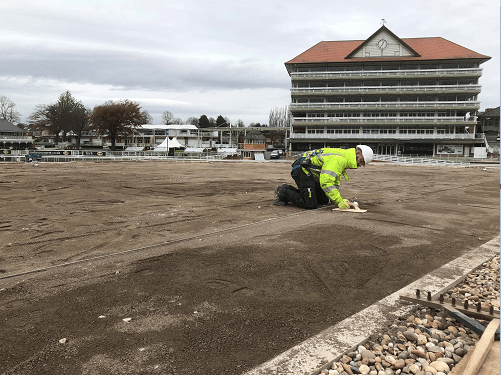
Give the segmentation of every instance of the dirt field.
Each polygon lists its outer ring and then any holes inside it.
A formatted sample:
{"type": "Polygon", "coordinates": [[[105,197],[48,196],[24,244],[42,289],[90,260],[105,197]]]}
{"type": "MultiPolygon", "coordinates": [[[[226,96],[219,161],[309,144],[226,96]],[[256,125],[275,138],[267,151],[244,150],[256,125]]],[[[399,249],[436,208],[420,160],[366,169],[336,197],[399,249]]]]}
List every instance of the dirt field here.
{"type": "Polygon", "coordinates": [[[499,235],[499,168],[464,168],[386,165],[374,163],[366,168],[349,171],[350,181],[341,183],[341,194],[346,198],[357,197],[360,207],[369,211],[362,214],[334,212],[327,208],[307,212],[291,206],[279,207],[272,205],[274,185],[292,181],[288,162],[255,163],[221,162],[208,163],[146,162],[90,163],[42,164],[2,163],[0,169],[0,374],[241,374],[399,289],[441,265],[499,235]],[[46,268],[50,269],[34,273],[13,275],[46,268]]]}

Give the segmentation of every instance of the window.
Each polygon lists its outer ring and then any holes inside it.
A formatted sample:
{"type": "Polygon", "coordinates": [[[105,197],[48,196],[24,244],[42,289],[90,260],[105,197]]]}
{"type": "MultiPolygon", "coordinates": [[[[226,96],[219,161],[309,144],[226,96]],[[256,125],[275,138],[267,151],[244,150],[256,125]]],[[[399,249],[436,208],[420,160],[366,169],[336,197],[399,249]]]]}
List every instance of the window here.
{"type": "Polygon", "coordinates": [[[364,68],[365,71],[380,71],[381,69],[381,65],[366,65],[364,68]]]}
{"type": "Polygon", "coordinates": [[[387,80],[383,81],[382,82],[382,86],[399,86],[399,81],[394,80],[390,80],[386,81],[387,80]]]}
{"type": "Polygon", "coordinates": [[[351,126],[347,126],[343,127],[343,133],[346,134],[358,134],[360,129],[359,127],[351,126]]]}
{"type": "Polygon", "coordinates": [[[437,114],[438,117],[450,117],[455,116],[455,112],[448,110],[446,111],[439,111],[437,114]]]}
{"type": "Polygon", "coordinates": [[[455,80],[440,80],[439,83],[439,85],[456,85],[457,83],[457,81],[455,80]]]}
{"type": "Polygon", "coordinates": [[[415,64],[402,64],[401,66],[401,70],[417,70],[419,69],[419,65],[415,64]]]}
{"type": "Polygon", "coordinates": [[[416,80],[402,80],[401,82],[401,86],[416,86],[418,85],[418,81],[416,80]]]}
{"type": "Polygon", "coordinates": [[[456,96],[454,95],[442,95],[438,97],[438,101],[456,101],[456,96]]]}
{"type": "Polygon", "coordinates": [[[478,82],[478,80],[476,79],[465,79],[463,80],[458,80],[458,84],[462,85],[473,84],[477,84],[478,82]]]}
{"type": "Polygon", "coordinates": [[[334,103],[342,103],[343,101],[343,97],[327,97],[327,102],[334,103]]]}
{"type": "Polygon", "coordinates": [[[362,97],[360,96],[354,96],[352,97],[348,96],[345,98],[345,102],[360,102],[362,101],[362,97]]]}
{"type": "Polygon", "coordinates": [[[416,133],[419,134],[433,134],[434,128],[432,127],[418,127],[416,133]]]}
{"type": "Polygon", "coordinates": [[[328,83],[328,87],[344,87],[344,82],[340,81],[333,81],[328,83]]]}
{"type": "Polygon", "coordinates": [[[419,85],[422,86],[432,86],[437,85],[437,80],[430,79],[426,80],[426,79],[424,80],[419,80],[419,85]]]}
{"type": "Polygon", "coordinates": [[[418,97],[415,95],[404,95],[400,96],[400,102],[416,102],[418,97]]]}
{"type": "Polygon", "coordinates": [[[334,126],[330,126],[326,128],[326,133],[329,134],[341,134],[343,131],[343,127],[341,126],[336,127],[334,126]]]}
{"type": "Polygon", "coordinates": [[[382,96],[381,99],[382,102],[397,102],[398,100],[398,96],[389,95],[387,96],[382,96]]]}
{"type": "Polygon", "coordinates": [[[429,70],[438,69],[438,65],[436,64],[421,64],[420,67],[421,70],[429,70]]]}
{"type": "Polygon", "coordinates": [[[308,134],[323,134],[324,132],[324,128],[318,128],[314,127],[312,128],[308,128],[307,131],[308,134]]]}
{"type": "Polygon", "coordinates": [[[326,82],[320,81],[312,81],[314,82],[310,82],[310,87],[327,87],[327,86],[326,82]]]}
{"type": "Polygon", "coordinates": [[[437,134],[452,134],[454,133],[453,129],[454,131],[453,127],[445,126],[441,127],[437,127],[437,134]]]}
{"type": "Polygon", "coordinates": [[[366,127],[362,127],[362,133],[365,134],[379,134],[380,132],[380,127],[376,126],[364,126],[366,127]]]}
{"type": "Polygon", "coordinates": [[[361,71],[363,70],[363,66],[361,65],[349,65],[346,67],[346,71],[361,71]]]}
{"type": "Polygon", "coordinates": [[[419,102],[431,102],[435,101],[435,96],[433,95],[419,95],[418,98],[419,102]]]}
{"type": "Polygon", "coordinates": [[[399,129],[399,134],[416,134],[417,129],[416,127],[404,126],[400,126],[399,129]]]}

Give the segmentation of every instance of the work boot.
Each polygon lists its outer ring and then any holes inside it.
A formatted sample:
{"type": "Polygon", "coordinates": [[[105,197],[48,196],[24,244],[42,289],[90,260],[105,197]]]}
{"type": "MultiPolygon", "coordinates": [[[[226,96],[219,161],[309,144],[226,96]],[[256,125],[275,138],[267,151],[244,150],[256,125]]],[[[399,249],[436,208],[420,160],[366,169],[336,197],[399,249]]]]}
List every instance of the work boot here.
{"type": "Polygon", "coordinates": [[[287,202],[284,197],[283,191],[285,188],[286,184],[281,185],[277,186],[276,185],[274,192],[274,202],[273,200],[274,205],[280,206],[284,206],[287,205],[287,202]]]}

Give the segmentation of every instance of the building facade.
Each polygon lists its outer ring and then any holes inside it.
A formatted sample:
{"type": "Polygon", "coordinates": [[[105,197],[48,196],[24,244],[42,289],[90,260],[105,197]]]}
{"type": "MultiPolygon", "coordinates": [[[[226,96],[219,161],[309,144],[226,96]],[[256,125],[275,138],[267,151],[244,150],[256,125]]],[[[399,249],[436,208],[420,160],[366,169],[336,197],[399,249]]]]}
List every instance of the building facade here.
{"type": "Polygon", "coordinates": [[[499,156],[500,142],[500,108],[499,106],[496,108],[488,108],[483,112],[479,113],[478,117],[478,121],[477,128],[479,133],[483,133],[485,136],[487,148],[487,152],[492,155],[499,156]]]}
{"type": "Polygon", "coordinates": [[[479,80],[482,74],[481,64],[491,59],[440,37],[401,39],[384,26],[364,41],[323,41],[284,64],[291,78],[291,101],[290,108],[292,115],[290,146],[293,153],[321,147],[350,147],[362,143],[371,146],[376,154],[403,154],[434,155],[445,154],[463,156],[473,156],[476,147],[485,148],[485,136],[481,133],[476,133],[476,117],[480,107],[479,95],[481,91],[479,80]]]}
{"type": "Polygon", "coordinates": [[[28,132],[20,128],[6,120],[0,118],[0,153],[4,153],[6,154],[10,152],[10,150],[30,149],[33,145],[33,138],[28,133],[28,132]]]}

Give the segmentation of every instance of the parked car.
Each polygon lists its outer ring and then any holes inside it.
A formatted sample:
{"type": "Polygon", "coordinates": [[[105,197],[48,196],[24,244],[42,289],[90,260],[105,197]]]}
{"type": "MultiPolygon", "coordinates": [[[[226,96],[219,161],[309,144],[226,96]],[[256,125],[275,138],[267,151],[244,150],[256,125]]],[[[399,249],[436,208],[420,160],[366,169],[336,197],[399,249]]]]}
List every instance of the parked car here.
{"type": "Polygon", "coordinates": [[[279,150],[273,150],[270,155],[270,157],[271,159],[280,158],[281,155],[279,150]]]}

